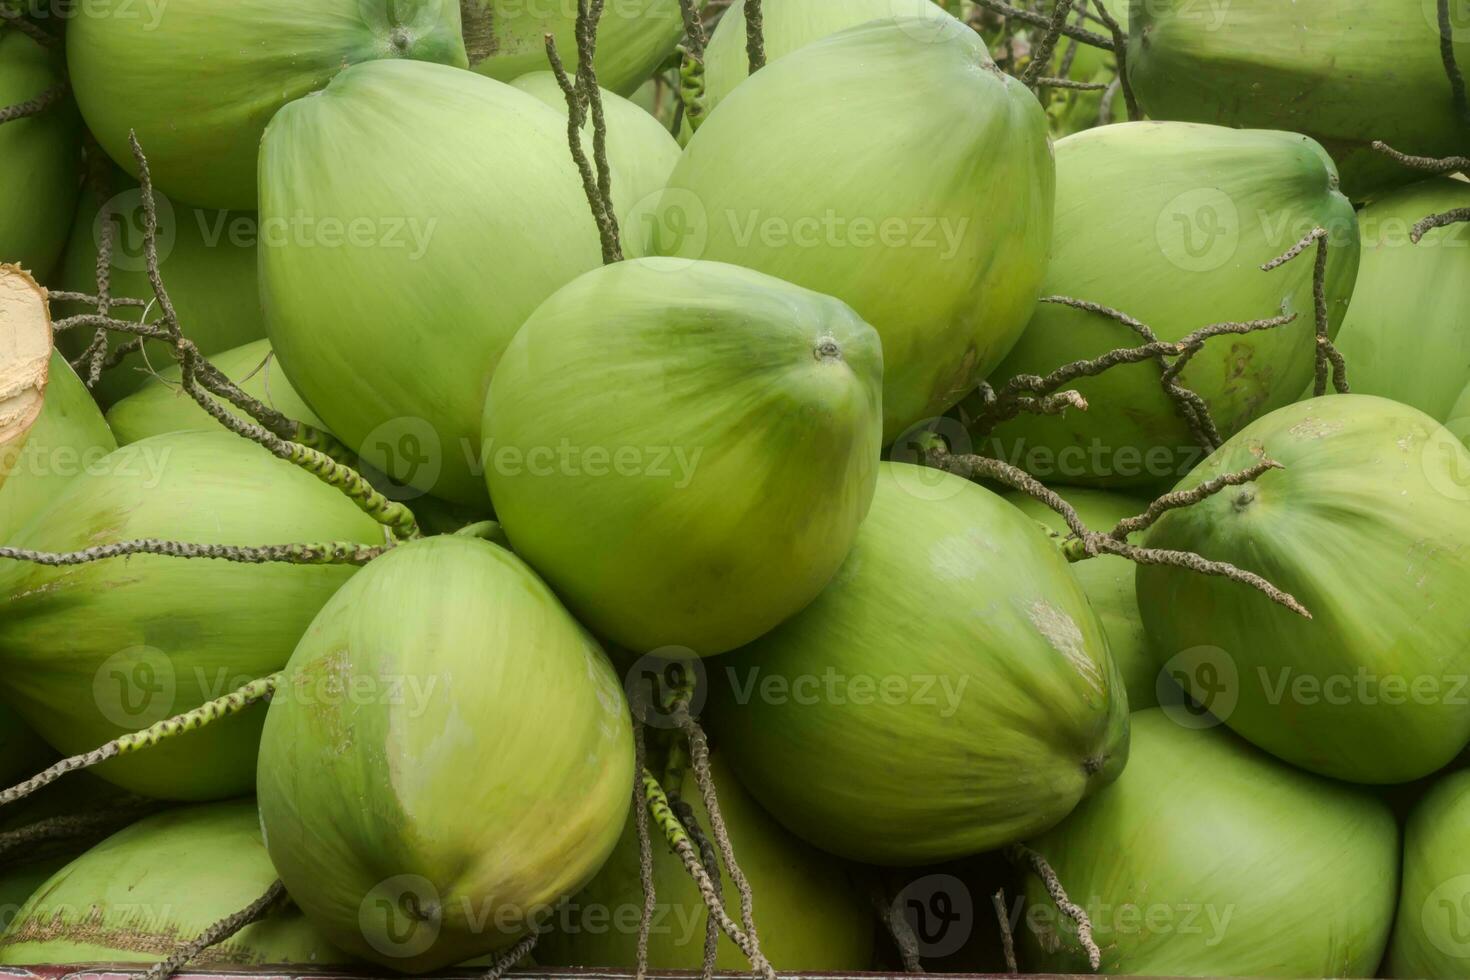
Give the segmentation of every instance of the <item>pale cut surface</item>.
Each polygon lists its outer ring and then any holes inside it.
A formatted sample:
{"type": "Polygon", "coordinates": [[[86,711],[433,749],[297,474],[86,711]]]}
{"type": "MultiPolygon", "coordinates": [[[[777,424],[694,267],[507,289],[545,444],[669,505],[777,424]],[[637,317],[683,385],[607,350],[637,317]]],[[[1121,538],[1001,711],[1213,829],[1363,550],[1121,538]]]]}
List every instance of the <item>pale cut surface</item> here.
{"type": "Polygon", "coordinates": [[[17,265],[3,264],[0,268],[0,486],[4,482],[42,409],[52,345],[52,334],[46,292],[26,271],[17,265]]]}

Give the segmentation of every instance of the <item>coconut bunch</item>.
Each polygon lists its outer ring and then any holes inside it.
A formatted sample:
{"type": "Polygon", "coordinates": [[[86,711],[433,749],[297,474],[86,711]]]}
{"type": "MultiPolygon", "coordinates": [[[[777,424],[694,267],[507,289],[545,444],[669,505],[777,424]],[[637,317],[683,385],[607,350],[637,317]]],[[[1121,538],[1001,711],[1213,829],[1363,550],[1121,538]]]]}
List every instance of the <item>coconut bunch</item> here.
{"type": "Polygon", "coordinates": [[[23,968],[134,963],[155,980],[189,969],[475,971],[490,980],[529,966],[622,971],[948,971],[1312,977],[1463,976],[1466,861],[1457,764],[1469,740],[1470,520],[1459,418],[1470,412],[1464,290],[1465,158],[1470,130],[1453,9],[1340,2],[1308,14],[1248,4],[1199,17],[1165,4],[779,0],[174,2],[151,10],[44,12],[0,0],[0,137],[26,189],[0,195],[0,727],[9,778],[0,785],[0,962],[23,968]]]}

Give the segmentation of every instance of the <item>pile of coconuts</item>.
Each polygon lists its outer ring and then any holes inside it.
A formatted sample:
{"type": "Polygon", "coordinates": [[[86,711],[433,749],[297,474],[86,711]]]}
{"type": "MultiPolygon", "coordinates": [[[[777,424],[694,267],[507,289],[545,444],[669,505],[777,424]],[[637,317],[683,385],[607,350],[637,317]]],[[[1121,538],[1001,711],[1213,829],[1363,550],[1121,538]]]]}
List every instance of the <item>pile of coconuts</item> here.
{"type": "Polygon", "coordinates": [[[0,656],[0,966],[22,971],[116,966],[158,979],[188,971],[500,976],[574,968],[617,974],[1010,973],[1230,977],[1470,977],[1470,20],[1449,0],[392,0],[0,0],[0,656]]]}

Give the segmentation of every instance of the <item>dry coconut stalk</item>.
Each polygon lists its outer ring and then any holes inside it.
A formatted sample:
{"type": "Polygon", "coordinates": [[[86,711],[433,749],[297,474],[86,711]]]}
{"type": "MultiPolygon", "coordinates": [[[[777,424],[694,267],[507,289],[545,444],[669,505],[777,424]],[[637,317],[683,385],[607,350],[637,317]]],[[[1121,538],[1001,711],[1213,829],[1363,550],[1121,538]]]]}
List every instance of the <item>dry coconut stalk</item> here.
{"type": "Polygon", "coordinates": [[[46,292],[28,272],[16,265],[0,264],[0,486],[9,474],[42,410],[53,344],[51,323],[46,292]]]}

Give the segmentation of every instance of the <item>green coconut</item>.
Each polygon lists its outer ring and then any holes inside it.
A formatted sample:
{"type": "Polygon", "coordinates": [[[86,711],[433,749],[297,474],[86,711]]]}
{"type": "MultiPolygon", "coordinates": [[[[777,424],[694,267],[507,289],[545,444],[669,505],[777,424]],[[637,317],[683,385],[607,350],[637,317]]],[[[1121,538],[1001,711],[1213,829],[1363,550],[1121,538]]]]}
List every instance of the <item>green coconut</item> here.
{"type": "MultiPolygon", "coordinates": [[[[864,890],[853,883],[847,865],[790,835],[750,797],[716,753],[710,764],[721,810],[735,854],[755,896],[761,949],[774,968],[782,972],[860,972],[871,967],[876,921],[864,890]]],[[[615,851],[588,885],[561,906],[535,951],[538,965],[631,970],[637,969],[637,927],[643,905],[638,837],[631,813],[615,851]]],[[[655,839],[652,851],[657,904],[651,924],[648,967],[658,970],[701,970],[708,909],[683,864],[661,841],[655,839]]],[[[748,970],[748,958],[721,933],[716,969],[738,972],[748,970]]],[[[708,816],[692,775],[686,775],[680,795],[690,806],[706,835],[710,834],[708,816]]],[[[723,895],[734,909],[738,892],[722,868],[723,895]]]]}
{"type": "Polygon", "coordinates": [[[583,622],[600,635],[639,653],[679,645],[702,656],[722,653],[761,635],[805,606],[825,587],[845,558],[871,500],[879,453],[883,357],[876,332],[840,301],[743,268],[657,257],[602,266],[558,291],[533,314],[508,348],[490,385],[483,423],[486,478],[496,511],[517,552],[542,573],[583,622]]]}
{"type": "MultiPolygon", "coordinates": [[[[1365,977],[1374,975],[1388,939],[1398,883],[1398,830],[1390,808],[1374,795],[1286,767],[1220,728],[1183,728],[1160,708],[1134,714],[1130,764],[1115,783],[1085,802],[1059,827],[1029,842],[1053,867],[1070,898],[1089,913],[1105,973],[1150,976],[1365,977]]],[[[1073,930],[1034,875],[1026,882],[1027,916],[1018,929],[1027,967],[1040,973],[1087,973],[1089,965],[1073,930]]]]}
{"type": "Polygon", "coordinates": [[[1064,818],[1083,797],[1114,778],[1127,757],[1127,694],[1084,590],[1040,526],[1004,499],[958,477],[906,464],[884,463],[871,511],[838,578],[801,614],[733,656],[711,664],[710,724],[741,782],[789,829],[825,850],[869,864],[911,865],[942,861],[989,850],[1039,832],[1064,818]]]}
{"type": "MultiPolygon", "coordinates": [[[[1387,183],[1408,183],[1419,176],[1375,152],[1370,144],[1379,139],[1405,152],[1438,157],[1470,150],[1470,129],[1456,111],[1442,56],[1437,0],[1240,0],[1202,5],[1192,0],[1133,0],[1129,48],[1130,77],[1145,112],[1154,118],[1289,130],[1309,134],[1323,144],[1341,167],[1344,190],[1356,200],[1387,183]]],[[[1470,34],[1457,24],[1451,36],[1459,64],[1470,64],[1470,34]]]]}
{"type": "MultiPolygon", "coordinates": [[[[140,821],[104,840],[65,866],[35,891],[0,938],[0,964],[21,965],[105,963],[150,963],[164,958],[213,924],[258,899],[277,877],[262,842],[262,831],[252,799],[171,809],[140,821]]],[[[352,960],[327,942],[296,908],[286,905],[190,960],[192,968],[231,969],[266,964],[290,964],[313,967],[350,964],[352,960]]]]}
{"type": "Polygon", "coordinates": [[[1287,761],[1315,772],[1356,782],[1397,784],[1428,775],[1449,762],[1470,740],[1470,649],[1464,639],[1470,635],[1470,452],[1441,424],[1416,409],[1373,396],[1345,395],[1313,399],[1278,410],[1243,430],[1180,483],[1179,490],[1252,465],[1264,455],[1284,465],[1251,484],[1167,515],[1146,535],[1146,547],[1192,551],[1257,573],[1296,597],[1314,616],[1309,620],[1278,606],[1257,591],[1226,580],[1159,566],[1141,566],[1136,574],[1139,606],[1156,655],[1193,695],[1244,737],[1287,761]]]}
{"type": "Polygon", "coordinates": [[[259,755],[259,807],[269,854],[291,897],[331,942],[374,963],[408,973],[427,972],[504,947],[536,927],[553,904],[586,884],[613,850],[629,809],[634,755],[629,710],[615,671],[601,650],[528,567],[507,550],[477,538],[445,535],[404,544],[370,564],[329,601],[301,639],[269,710],[259,755]]]}
{"type": "MultiPolygon", "coordinates": [[[[44,278],[60,256],[78,194],[81,128],[74,105],[67,99],[39,113],[0,125],[0,160],[5,160],[6,192],[0,199],[0,262],[15,263],[44,278]]],[[[64,81],[62,65],[36,42],[15,30],[0,30],[0,108],[33,100],[64,81]]]]}
{"type": "Polygon", "coordinates": [[[58,351],[52,353],[42,409],[0,490],[0,544],[8,543],[26,523],[54,499],[65,485],[99,463],[116,448],[117,442],[88,390],[58,351]]]}
{"type": "Polygon", "coordinates": [[[1348,314],[1336,343],[1348,362],[1350,384],[1355,393],[1378,395],[1411,405],[1439,420],[1449,421],[1456,402],[1470,378],[1470,261],[1470,224],[1457,224],[1428,232],[1416,246],[1409,238],[1415,223],[1429,215],[1470,206],[1470,183],[1446,178],[1436,178],[1377,197],[1358,214],[1362,235],[1362,263],[1348,314]]]}
{"type": "Polygon", "coordinates": [[[1053,170],[1044,112],[1025,86],[996,69],[977,34],[936,21],[910,18],[870,22],[814,42],[764,68],[728,96],[688,144],[663,196],[650,248],[659,254],[733,262],[839,298],[878,330],[884,347],[884,438],[889,442],[915,422],[943,413],[987,375],[1018,338],[1035,305],[1051,242],[1053,170]]]}
{"type": "Polygon", "coordinates": [[[456,4],[442,0],[235,0],[170,0],[123,15],[111,5],[85,5],[67,22],[66,53],[72,88],[89,128],[112,159],[135,176],[138,170],[127,137],[135,130],[159,190],[180,201],[208,208],[253,209],[256,205],[257,149],[267,123],[284,104],[319,91],[347,65],[379,59],[414,59],[467,67],[456,4]]]}
{"type": "MultiPolygon", "coordinates": [[[[116,403],[107,413],[107,420],[120,443],[125,445],[165,433],[195,429],[215,430],[220,425],[179,387],[182,370],[176,365],[159,372],[159,376],[149,379],[140,390],[116,403]]],[[[325,427],[291,386],[276,363],[268,340],[259,340],[210,357],[209,362],[248,394],[291,419],[320,428],[325,427]]],[[[244,414],[226,402],[221,402],[234,415],[242,418],[244,414]]]]}
{"type": "MultiPolygon", "coordinates": [[[[611,198],[621,228],[624,251],[635,255],[642,246],[658,198],[680,156],[680,145],[661,123],[640,106],[604,89],[601,93],[607,127],[607,152],[613,180],[611,198]]],[[[539,99],[566,117],[567,107],[564,94],[551,71],[523,75],[512,83],[517,88],[539,99]]],[[[589,133],[588,148],[592,125],[590,120],[584,128],[589,133]]]]}
{"type": "MultiPolygon", "coordinates": [[[[0,573],[0,689],[19,714],[63,754],[74,755],[198,706],[281,668],[298,638],[323,603],[354,571],[353,567],[272,563],[258,565],[137,555],[60,568],[7,561],[0,573]]],[[[153,538],[206,544],[247,545],[342,542],[380,543],[383,530],[338,491],[239,437],[220,431],[175,433],[144,440],[108,455],[61,488],[52,504],[10,540],[15,547],[62,552],[135,539],[153,538]]],[[[253,710],[102,765],[94,771],[116,784],[145,795],[191,800],[214,799],[250,792],[262,712],[253,710]]]]}
{"type": "MultiPolygon", "coordinates": [[[[1071,565],[1071,570],[1080,583],[1104,629],[1110,651],[1124,681],[1131,711],[1158,705],[1159,666],[1151,652],[1137,604],[1133,563],[1124,557],[1104,555],[1071,565]]],[[[1065,496],[1091,531],[1108,531],[1124,519],[1144,513],[1150,502],[1141,498],[1095,490],[1069,490],[1065,496]]],[[[1055,511],[1024,493],[1006,494],[1007,500],[1029,516],[1046,526],[1054,541],[1061,542],[1071,535],[1065,522],[1055,511]]]]}
{"type": "MultiPolygon", "coordinates": [[[[1204,397],[1223,436],[1227,437],[1258,416],[1296,400],[1313,376],[1316,350],[1311,254],[1267,274],[1259,269],[1319,225],[1331,234],[1326,290],[1333,333],[1346,313],[1358,265],[1358,232],[1351,203],[1337,190],[1333,163],[1314,141],[1291,133],[1234,130],[1193,124],[1140,122],[1098,128],[1058,141],[1056,245],[1042,292],[1101,303],[1128,313],[1152,327],[1161,340],[1175,341],[1208,324],[1298,314],[1296,322],[1268,331],[1212,339],[1182,373],[1182,384],[1204,397]]],[[[1157,363],[1121,366],[1073,385],[1089,402],[1088,410],[1049,416],[1028,414],[997,428],[989,451],[1011,460],[1046,481],[1116,488],[1172,485],[1202,457],[1198,442],[1161,385],[1157,363]]],[[[1144,342],[1132,329],[1102,316],[1057,304],[1041,304],[1016,348],[991,377],[996,384],[1021,374],[1046,374],[1064,364],[1144,342]]]]}
{"type": "MultiPolygon", "coordinates": [[[[950,30],[960,27],[952,16],[933,0],[845,0],[835,3],[830,0],[764,0],[762,7],[763,40],[768,64],[812,43],[849,28],[877,20],[899,18],[920,18],[934,23],[912,26],[930,37],[937,37],[950,30]]],[[[747,28],[743,3],[734,3],[724,14],[710,39],[705,56],[706,108],[711,111],[740,84],[749,77],[749,59],[747,49],[747,28]]]]}
{"type": "Polygon", "coordinates": [[[528,93],[472,73],[416,62],[374,62],[346,69],[319,96],[290,104],[272,120],[261,149],[261,223],[290,233],[263,235],[260,252],[261,293],[272,345],[288,378],[334,433],[373,466],[400,481],[454,502],[482,504],[486,491],[478,463],[480,418],[491,373],[514,333],[545,297],[601,262],[597,234],[567,142],[565,117],[528,93]],[[319,247],[327,231],[336,247],[319,247]],[[312,216],[294,227],[292,215],[312,216]]]}
{"type": "Polygon", "coordinates": [[[1462,771],[1443,777],[1415,807],[1406,826],[1401,894],[1384,976],[1408,978],[1456,978],[1465,976],[1470,966],[1470,936],[1466,930],[1465,916],[1470,909],[1470,842],[1465,830],[1470,813],[1470,771],[1462,771]]]}
{"type": "Polygon", "coordinates": [[[30,897],[57,872],[73,860],[76,855],[59,855],[35,861],[30,861],[10,866],[0,873],[0,933],[7,929],[30,897]]]}
{"type": "MultiPolygon", "coordinates": [[[[160,271],[184,333],[207,356],[265,337],[256,267],[257,219],[253,213],[202,210],[158,198],[160,271]]],[[[154,294],[146,272],[141,197],[135,185],[118,179],[112,186],[117,191],[110,199],[113,228],[113,258],[109,274],[111,295],[153,301],[154,294]]],[[[102,202],[96,194],[84,193],[53,287],[95,295],[98,247],[102,239],[102,202]]],[[[105,407],[136,391],[175,362],[168,345],[149,340],[145,353],[133,353],[103,374],[93,393],[105,407]]],[[[58,346],[72,358],[80,356],[93,340],[93,331],[82,327],[59,335],[58,346]]],[[[157,322],[161,314],[156,304],[145,310],[115,307],[112,315],[157,322]]],[[[93,308],[67,302],[56,306],[56,317],[95,312],[93,308]]],[[[124,339],[114,336],[114,349],[124,339]]]]}
{"type": "MultiPolygon", "coordinates": [[[[576,0],[459,0],[464,39],[471,67],[477,72],[505,82],[549,67],[544,36],[554,35],[559,53],[569,73],[578,65],[575,25],[578,6],[576,0]]],[[[671,56],[684,32],[679,0],[612,0],[605,8],[599,24],[595,64],[600,85],[623,96],[631,95],[671,56]]]]}

